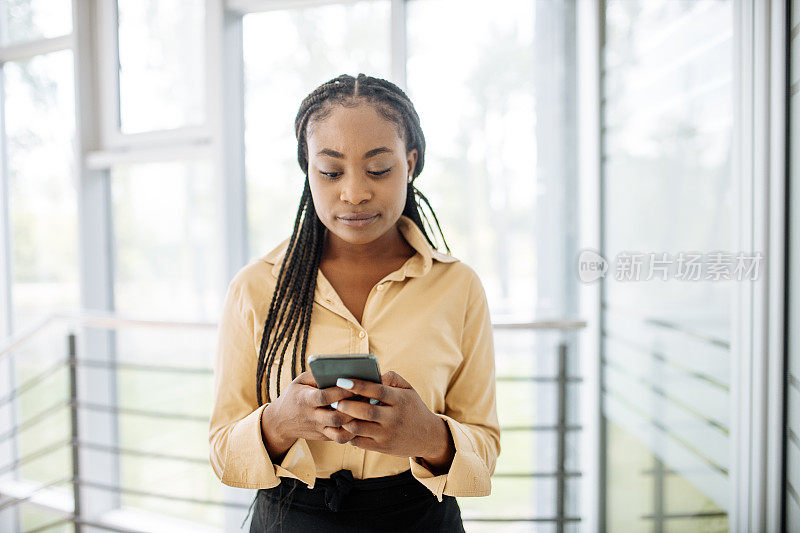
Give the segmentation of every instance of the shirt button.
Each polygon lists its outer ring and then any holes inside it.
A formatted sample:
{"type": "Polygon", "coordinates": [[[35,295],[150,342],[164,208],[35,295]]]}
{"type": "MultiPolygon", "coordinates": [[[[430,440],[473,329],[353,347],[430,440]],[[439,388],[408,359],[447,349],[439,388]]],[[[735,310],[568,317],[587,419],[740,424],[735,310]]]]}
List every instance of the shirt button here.
{"type": "Polygon", "coordinates": [[[382,284],[378,284],[380,285],[377,285],[377,290],[380,291],[383,289],[383,285],[382,284]]]}
{"type": "Polygon", "coordinates": [[[359,338],[363,339],[365,336],[366,335],[364,331],[363,330],[359,332],[359,338]]]}

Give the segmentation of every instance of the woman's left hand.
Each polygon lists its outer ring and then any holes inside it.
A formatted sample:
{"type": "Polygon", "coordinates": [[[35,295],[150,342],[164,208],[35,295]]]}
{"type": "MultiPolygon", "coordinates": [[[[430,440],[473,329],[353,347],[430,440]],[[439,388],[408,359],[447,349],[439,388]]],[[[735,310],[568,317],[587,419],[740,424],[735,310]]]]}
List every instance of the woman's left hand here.
{"type": "Polygon", "coordinates": [[[449,432],[445,422],[428,408],[419,395],[407,381],[393,370],[381,375],[382,384],[351,378],[354,387],[347,389],[368,398],[373,398],[381,403],[374,405],[369,402],[349,399],[340,400],[334,408],[355,418],[340,426],[356,436],[348,442],[361,448],[403,457],[428,457],[437,455],[440,451],[435,449],[442,441],[443,430],[445,438],[449,432]]]}

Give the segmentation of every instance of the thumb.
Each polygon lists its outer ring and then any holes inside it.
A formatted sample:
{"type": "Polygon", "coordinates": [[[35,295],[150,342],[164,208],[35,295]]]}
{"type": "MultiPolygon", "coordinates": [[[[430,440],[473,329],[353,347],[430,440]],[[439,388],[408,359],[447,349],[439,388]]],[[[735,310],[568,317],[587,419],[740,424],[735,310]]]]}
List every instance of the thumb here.
{"type": "Polygon", "coordinates": [[[409,389],[413,388],[410,383],[397,373],[393,371],[388,371],[382,375],[382,384],[385,385],[400,388],[409,389]]]}

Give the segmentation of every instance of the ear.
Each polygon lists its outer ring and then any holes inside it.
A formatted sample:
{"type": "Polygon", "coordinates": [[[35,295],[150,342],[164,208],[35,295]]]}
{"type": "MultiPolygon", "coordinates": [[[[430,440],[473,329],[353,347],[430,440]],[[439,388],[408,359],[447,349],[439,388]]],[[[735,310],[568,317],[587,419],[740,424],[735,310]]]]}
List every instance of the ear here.
{"type": "Polygon", "coordinates": [[[418,151],[415,147],[414,149],[410,150],[407,155],[408,175],[413,176],[418,156],[418,151]]]}

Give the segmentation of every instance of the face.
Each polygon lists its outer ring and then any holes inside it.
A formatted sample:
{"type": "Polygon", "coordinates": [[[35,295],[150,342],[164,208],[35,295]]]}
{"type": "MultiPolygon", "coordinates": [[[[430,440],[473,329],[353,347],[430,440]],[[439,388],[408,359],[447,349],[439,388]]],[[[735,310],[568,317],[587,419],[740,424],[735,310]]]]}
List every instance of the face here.
{"type": "Polygon", "coordinates": [[[382,116],[367,102],[355,107],[335,106],[327,117],[310,125],[307,136],[309,161],[308,174],[310,187],[317,214],[333,238],[339,238],[351,244],[367,244],[381,238],[393,228],[403,211],[407,195],[408,177],[413,171],[417,158],[416,148],[406,153],[404,143],[395,124],[382,116]]]}

